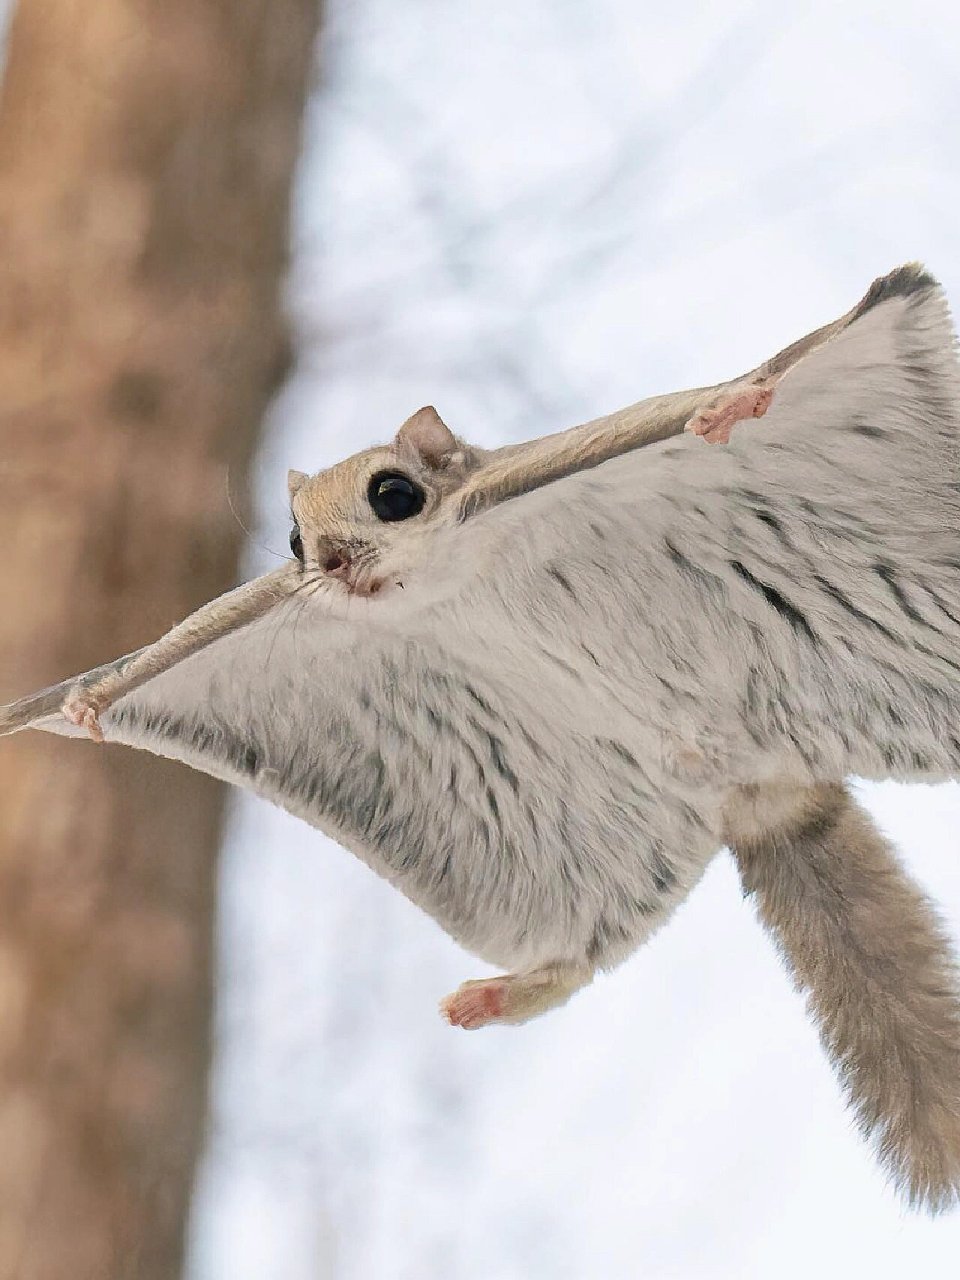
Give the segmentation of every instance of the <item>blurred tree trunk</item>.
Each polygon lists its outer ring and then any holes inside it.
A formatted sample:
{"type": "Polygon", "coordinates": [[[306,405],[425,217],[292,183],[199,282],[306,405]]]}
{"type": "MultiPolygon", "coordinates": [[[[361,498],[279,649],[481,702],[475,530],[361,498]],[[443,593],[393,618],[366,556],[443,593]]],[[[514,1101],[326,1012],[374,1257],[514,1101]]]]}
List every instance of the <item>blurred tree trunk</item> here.
{"type": "MultiPolygon", "coordinates": [[[[21,0],[10,33],[0,116],[0,702],[138,646],[235,581],[240,534],[227,502],[227,477],[240,494],[265,403],[286,368],[287,342],[278,302],[286,256],[288,204],[320,0],[21,0]]],[[[224,804],[220,786],[188,770],[123,751],[26,734],[0,743],[0,1274],[1,1280],[171,1280],[179,1273],[188,1198],[203,1122],[209,1040],[214,866],[224,804]]]]}

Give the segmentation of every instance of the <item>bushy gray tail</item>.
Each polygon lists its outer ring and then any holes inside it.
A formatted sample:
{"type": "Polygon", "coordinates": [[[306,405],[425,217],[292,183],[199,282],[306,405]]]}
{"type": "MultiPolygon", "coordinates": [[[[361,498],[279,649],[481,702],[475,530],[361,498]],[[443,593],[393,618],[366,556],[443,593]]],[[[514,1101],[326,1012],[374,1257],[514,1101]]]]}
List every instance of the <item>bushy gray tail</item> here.
{"type": "Polygon", "coordinates": [[[808,788],[744,788],[729,812],[727,838],[736,858],[745,892],[753,897],[763,924],[772,934],[816,1020],[822,1042],[849,1097],[862,1132],[875,1143],[881,1161],[911,1205],[937,1212],[955,1205],[960,1197],[960,993],[955,960],[946,934],[930,902],[900,867],[893,849],[843,786],[830,784],[808,788]]]}

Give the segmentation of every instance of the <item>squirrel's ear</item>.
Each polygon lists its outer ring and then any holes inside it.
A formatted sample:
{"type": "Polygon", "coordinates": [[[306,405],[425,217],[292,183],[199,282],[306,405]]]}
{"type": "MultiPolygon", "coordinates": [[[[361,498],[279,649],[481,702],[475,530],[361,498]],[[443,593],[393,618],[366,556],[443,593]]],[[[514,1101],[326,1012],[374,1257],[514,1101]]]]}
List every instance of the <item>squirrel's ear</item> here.
{"type": "Polygon", "coordinates": [[[424,406],[413,415],[400,427],[395,439],[395,446],[400,452],[414,453],[425,466],[432,468],[443,466],[460,447],[456,438],[444,423],[433,406],[424,406]]]}
{"type": "Polygon", "coordinates": [[[287,477],[288,492],[291,502],[296,494],[309,477],[306,473],[294,470],[289,470],[287,477]]]}

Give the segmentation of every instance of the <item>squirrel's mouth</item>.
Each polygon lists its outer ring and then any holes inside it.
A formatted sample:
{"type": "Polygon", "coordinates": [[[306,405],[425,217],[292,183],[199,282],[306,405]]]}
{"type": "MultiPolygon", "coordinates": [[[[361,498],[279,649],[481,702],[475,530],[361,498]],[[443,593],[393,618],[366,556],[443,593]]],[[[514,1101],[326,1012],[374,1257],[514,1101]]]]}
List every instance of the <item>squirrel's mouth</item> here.
{"type": "Polygon", "coordinates": [[[364,597],[369,597],[378,594],[386,581],[372,572],[372,564],[376,557],[370,553],[352,556],[347,549],[342,547],[330,552],[321,565],[324,573],[342,583],[349,594],[364,597]]]}

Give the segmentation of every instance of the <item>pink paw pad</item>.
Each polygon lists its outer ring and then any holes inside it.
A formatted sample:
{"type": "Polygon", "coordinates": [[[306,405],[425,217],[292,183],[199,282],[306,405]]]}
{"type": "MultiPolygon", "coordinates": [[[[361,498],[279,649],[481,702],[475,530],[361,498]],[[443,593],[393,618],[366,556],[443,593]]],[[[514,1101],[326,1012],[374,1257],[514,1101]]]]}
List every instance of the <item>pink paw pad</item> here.
{"type": "Polygon", "coordinates": [[[507,983],[497,978],[465,985],[440,1003],[441,1013],[452,1026],[459,1026],[465,1029],[477,1029],[502,1017],[507,1004],[507,983]]]}
{"type": "Polygon", "coordinates": [[[99,722],[97,709],[77,696],[66,701],[62,708],[62,714],[67,721],[86,730],[90,738],[97,742],[104,742],[103,732],[99,722]]]}
{"type": "Polygon", "coordinates": [[[713,408],[700,411],[691,418],[684,429],[702,437],[710,444],[729,443],[732,427],[739,421],[764,416],[773,398],[773,389],[769,387],[754,386],[734,394],[713,408]]]}

